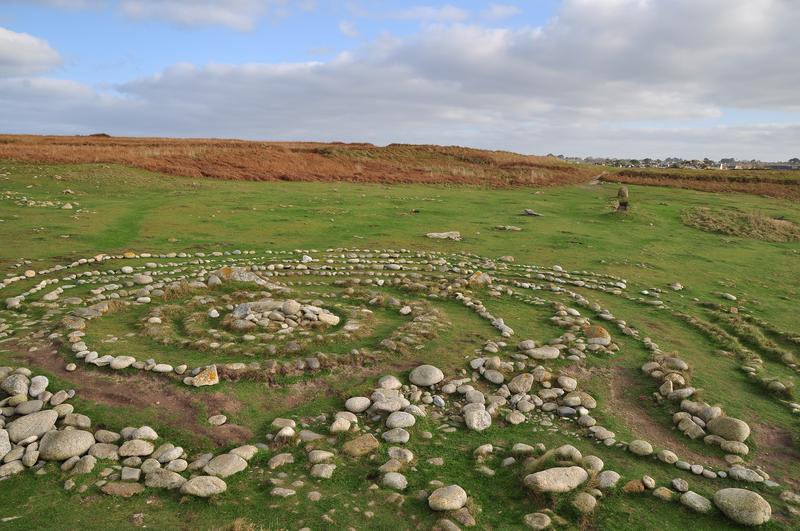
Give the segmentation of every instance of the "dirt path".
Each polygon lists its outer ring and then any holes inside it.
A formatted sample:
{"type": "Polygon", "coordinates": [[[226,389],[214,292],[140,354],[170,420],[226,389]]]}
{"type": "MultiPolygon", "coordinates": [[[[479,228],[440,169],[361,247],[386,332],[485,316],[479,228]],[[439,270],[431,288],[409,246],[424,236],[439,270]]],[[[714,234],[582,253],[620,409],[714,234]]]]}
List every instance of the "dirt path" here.
{"type": "Polygon", "coordinates": [[[64,359],[52,344],[40,343],[36,351],[28,352],[28,346],[11,342],[3,345],[16,353],[15,357],[30,367],[40,367],[75,387],[81,398],[108,406],[118,406],[136,409],[152,408],[155,413],[154,420],[192,433],[221,446],[251,442],[253,437],[252,431],[246,427],[233,424],[212,427],[207,424],[206,417],[218,413],[235,413],[244,406],[241,402],[220,392],[206,393],[193,393],[170,384],[166,384],[162,379],[129,371],[122,373],[102,373],[86,369],[79,365],[75,372],[66,372],[64,359]]]}
{"type": "Polygon", "coordinates": [[[615,367],[610,375],[608,388],[609,408],[615,416],[625,422],[636,436],[648,441],[656,447],[670,450],[674,452],[683,460],[703,464],[712,464],[722,467],[726,466],[724,460],[717,456],[702,454],[686,447],[681,440],[684,436],[679,432],[663,425],[650,417],[648,413],[641,406],[641,397],[626,394],[624,390],[638,387],[638,383],[634,375],[635,369],[615,367]]]}

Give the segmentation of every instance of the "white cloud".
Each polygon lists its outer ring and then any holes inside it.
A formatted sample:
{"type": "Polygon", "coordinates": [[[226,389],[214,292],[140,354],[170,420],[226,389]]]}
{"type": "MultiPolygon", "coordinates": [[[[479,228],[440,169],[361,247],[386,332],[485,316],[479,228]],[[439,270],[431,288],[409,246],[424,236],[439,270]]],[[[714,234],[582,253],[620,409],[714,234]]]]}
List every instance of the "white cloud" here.
{"type": "Polygon", "coordinates": [[[197,26],[219,24],[240,31],[246,31],[252,29],[257,19],[264,13],[270,2],[258,0],[122,0],[119,7],[126,16],[136,19],[160,19],[188,26],[197,26]]]}
{"type": "Polygon", "coordinates": [[[487,9],[482,12],[482,15],[486,18],[492,20],[499,20],[512,17],[521,13],[522,11],[518,6],[506,4],[491,4],[487,9]]]}
{"type": "Polygon", "coordinates": [[[324,63],[220,65],[176,65],[157,74],[120,84],[112,96],[83,87],[42,80],[26,85],[20,80],[0,85],[0,121],[6,130],[41,132],[76,132],[107,131],[113,134],[197,136],[462,144],[529,152],[633,156],[739,157],[790,158],[800,144],[800,69],[795,51],[800,48],[800,4],[778,0],[566,0],[556,16],[541,28],[503,29],[453,23],[425,24],[417,34],[405,37],[382,37],[324,63]]]}
{"type": "Polygon", "coordinates": [[[457,7],[450,5],[442,6],[417,6],[404,10],[390,13],[388,17],[398,20],[412,20],[426,22],[460,22],[465,20],[469,17],[469,13],[457,7]]]}
{"type": "MultiPolygon", "coordinates": [[[[252,29],[260,18],[267,16],[277,19],[285,18],[295,11],[312,11],[317,8],[317,0],[28,0],[28,1],[57,8],[74,10],[94,8],[116,9],[125,16],[135,20],[161,20],[188,27],[215,25],[221,25],[239,31],[247,31],[252,29]]],[[[23,1],[19,0],[0,0],[5,1],[23,1]]]]}
{"type": "Polygon", "coordinates": [[[106,0],[28,0],[28,2],[33,3],[42,4],[47,6],[65,9],[76,9],[74,10],[101,7],[106,6],[106,0]]]}
{"type": "Polygon", "coordinates": [[[338,28],[342,34],[348,37],[355,37],[359,35],[358,29],[354,23],[350,21],[340,21],[338,28]]]}
{"type": "Polygon", "coordinates": [[[61,56],[45,41],[25,33],[19,33],[0,27],[0,77],[12,77],[25,76],[50,70],[61,64],[61,56]]]}

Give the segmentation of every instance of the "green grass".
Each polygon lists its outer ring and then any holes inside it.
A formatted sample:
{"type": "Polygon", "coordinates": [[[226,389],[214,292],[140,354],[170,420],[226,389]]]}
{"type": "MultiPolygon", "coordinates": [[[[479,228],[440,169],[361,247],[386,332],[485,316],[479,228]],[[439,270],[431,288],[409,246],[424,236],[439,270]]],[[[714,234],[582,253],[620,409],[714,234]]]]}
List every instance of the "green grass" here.
{"type": "MultiPolygon", "coordinates": [[[[800,207],[791,202],[738,194],[711,194],[675,189],[629,186],[633,208],[627,215],[612,214],[615,185],[499,190],[472,187],[359,185],[342,183],[230,182],[169,177],[134,169],[106,165],[54,166],[0,162],[0,272],[9,273],[20,258],[32,259],[34,269],[102,252],[256,249],[399,248],[473,253],[492,258],[513,254],[518,264],[561,265],[566,269],[605,272],[630,280],[631,290],[660,287],[671,308],[709,319],[709,314],[693,300],[723,302],[715,293],[734,292],[743,306],[776,329],[798,336],[796,308],[800,287],[798,242],[780,243],[712,233],[686,226],[680,217],[688,209],[708,206],[800,221],[800,207]],[[3,191],[14,191],[33,199],[79,202],[79,209],[27,208],[2,198],[3,191]],[[424,238],[425,232],[460,230],[463,242],[435,241],[424,238]],[[496,232],[495,225],[519,225],[521,232],[496,232]],[[524,207],[543,213],[543,217],[520,217],[524,207]],[[677,280],[687,288],[671,293],[666,285],[677,280]]],[[[567,443],[600,457],[626,481],[648,473],[664,486],[674,477],[688,478],[693,490],[709,496],[721,484],[690,475],[651,459],[632,458],[627,452],[526,425],[444,434],[428,419],[411,430],[415,434],[427,429],[436,434],[430,442],[414,435],[409,446],[419,458],[402,507],[387,501],[388,490],[367,490],[382,462],[337,457],[338,468],[331,481],[307,480],[296,497],[281,501],[271,497],[264,457],[246,472],[230,478],[228,492],[215,501],[188,500],[175,493],[149,492],[129,500],[112,500],[90,487],[85,494],[63,491],[61,475],[51,466],[48,475],[22,474],[2,483],[0,517],[22,516],[2,525],[10,529],[52,528],[57,513],[59,528],[128,529],[139,512],[148,528],[220,529],[240,517],[267,529],[343,529],[430,528],[438,517],[412,494],[434,480],[458,483],[469,492],[480,529],[521,529],[523,515],[547,506],[568,517],[572,526],[603,529],[717,529],[728,524],[718,513],[697,516],[675,502],[668,505],[649,496],[614,493],[602,499],[595,514],[582,521],[570,512],[568,496],[534,500],[521,486],[521,467],[500,468],[501,454],[486,462],[498,472],[491,480],[474,471],[473,449],[486,441],[509,449],[514,442],[543,443],[549,448],[567,443]],[[324,496],[313,504],[304,495],[317,487],[324,496]],[[445,468],[426,464],[429,457],[444,457],[445,468]]],[[[309,417],[337,411],[346,397],[372,390],[377,374],[404,372],[418,363],[434,363],[453,375],[485,340],[496,336],[491,325],[454,300],[430,300],[452,323],[421,350],[382,359],[365,374],[338,370],[280,380],[282,386],[268,387],[258,382],[224,382],[212,389],[191,389],[190,393],[225,393],[244,405],[229,417],[262,441],[276,416],[309,417]],[[299,396],[303,384],[319,378],[323,390],[299,396]]],[[[693,381],[708,399],[749,422],[773,426],[798,439],[798,418],[740,371],[736,360],[715,355],[721,345],[667,311],[590,290],[580,291],[688,361],[693,368],[693,381]]],[[[610,330],[623,349],[613,357],[589,356],[589,365],[605,371],[584,383],[600,403],[595,415],[625,441],[637,437],[634,429],[619,419],[604,393],[610,383],[603,375],[620,367],[634,370],[634,383],[621,394],[632,401],[655,390],[651,381],[637,369],[650,357],[639,341],[610,330]]],[[[91,324],[89,340],[117,355],[134,348],[137,358],[189,364],[242,360],[138,338],[110,344],[99,343],[109,334],[124,338],[148,311],[143,307],[121,311],[91,324]]],[[[189,429],[177,428],[166,421],[152,422],[152,411],[110,406],[81,399],[79,385],[76,409],[113,429],[148,423],[170,440],[202,452],[215,443],[189,429]]],[[[489,310],[516,330],[515,341],[532,337],[543,342],[564,332],[548,321],[553,309],[486,294],[479,295],[489,310]]],[[[343,354],[356,347],[376,348],[378,340],[405,322],[394,310],[373,308],[376,314],[373,334],[353,343],[313,345],[297,356],[311,355],[317,348],[343,354]]],[[[644,399],[641,411],[670,431],[672,408],[644,399]]],[[[748,345],[765,360],[765,368],[789,379],[797,375],[762,351],[751,337],[748,345]]],[[[800,462],[779,462],[769,472],[781,480],[800,477],[800,462]]],[[[770,528],[792,528],[774,492],[760,488],[780,516],[770,528]]],[[[673,430],[675,444],[699,452],[715,452],[701,442],[692,442],[673,430]]],[[[308,471],[304,458],[285,468],[289,481],[308,471]]],[[[778,337],[780,347],[800,356],[796,345],[778,337]]],[[[16,362],[0,343],[0,364],[16,362]]],[[[415,296],[389,287],[382,291],[402,299],[415,296]]],[[[210,413],[199,407],[198,424],[210,413]]],[[[775,340],[774,331],[764,328],[761,333],[775,340]]],[[[50,373],[55,387],[66,384],[50,373]]],[[[300,457],[303,448],[290,449],[300,457]]]]}

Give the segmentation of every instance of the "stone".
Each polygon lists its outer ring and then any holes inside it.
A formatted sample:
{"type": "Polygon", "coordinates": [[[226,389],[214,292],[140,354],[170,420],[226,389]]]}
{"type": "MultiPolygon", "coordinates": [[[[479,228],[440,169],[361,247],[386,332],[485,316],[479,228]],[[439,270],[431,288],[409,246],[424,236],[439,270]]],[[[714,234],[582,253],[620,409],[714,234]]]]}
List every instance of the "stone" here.
{"type": "Polygon", "coordinates": [[[28,395],[30,381],[28,377],[22,374],[16,373],[8,376],[0,382],[0,389],[1,389],[11,396],[19,395],[26,396],[28,395]]]}
{"type": "Polygon", "coordinates": [[[142,470],[138,468],[128,467],[126,466],[121,468],[120,475],[120,480],[128,482],[138,482],[141,477],[142,470]]]}
{"type": "Polygon", "coordinates": [[[62,461],[76,456],[80,456],[87,452],[95,442],[93,434],[89,432],[81,430],[65,430],[63,431],[51,431],[46,433],[42,438],[39,447],[40,459],[50,461],[62,461]]]}
{"type": "Polygon", "coordinates": [[[669,464],[675,464],[678,460],[678,456],[673,452],[669,450],[660,450],[657,455],[658,459],[663,462],[669,464]]]}
{"type": "Polygon", "coordinates": [[[597,502],[595,498],[591,495],[587,493],[583,492],[580,493],[573,499],[572,504],[580,513],[585,514],[591,513],[595,509],[597,502]]]}
{"type": "Polygon", "coordinates": [[[657,488],[653,492],[653,496],[663,501],[671,501],[673,496],[673,492],[667,488],[662,486],[657,488]]]}
{"type": "Polygon", "coordinates": [[[685,506],[696,512],[706,514],[712,509],[712,502],[706,498],[692,491],[687,491],[682,494],[680,498],[680,503],[685,506]]]}
{"type": "Polygon", "coordinates": [[[607,489],[614,488],[618,482],[620,478],[620,474],[614,471],[607,470],[602,472],[598,475],[597,484],[597,488],[602,489],[607,489]]]}
{"type": "Polygon", "coordinates": [[[33,397],[37,397],[46,390],[49,384],[49,379],[45,376],[40,375],[32,377],[30,381],[29,391],[29,396],[33,397]]]}
{"type": "Polygon", "coordinates": [[[139,439],[132,439],[123,443],[118,452],[121,457],[136,456],[148,456],[152,454],[154,450],[154,446],[152,442],[139,439]]]}
{"type": "Polygon", "coordinates": [[[524,516],[523,521],[526,526],[537,531],[547,529],[551,524],[551,519],[546,513],[529,513],[524,516]]]}
{"type": "Polygon", "coordinates": [[[544,346],[525,351],[525,352],[530,358],[538,360],[548,360],[557,359],[560,355],[561,351],[557,348],[550,346],[544,346]]]}
{"type": "Polygon", "coordinates": [[[247,462],[238,455],[227,453],[215,457],[202,469],[209,475],[225,478],[241,471],[247,468],[247,462]]]}
{"type": "Polygon", "coordinates": [[[119,460],[118,446],[110,443],[95,443],[88,451],[89,454],[99,459],[114,460],[119,460]]]}
{"type": "Polygon", "coordinates": [[[509,391],[513,394],[524,394],[529,392],[534,382],[534,378],[532,374],[528,373],[524,373],[514,377],[508,384],[509,391]]]}
{"type": "Polygon", "coordinates": [[[162,488],[171,490],[181,488],[182,486],[187,480],[177,473],[164,469],[156,469],[146,474],[145,479],[145,486],[153,488],[162,488]]]}
{"type": "Polygon", "coordinates": [[[760,525],[769,521],[771,517],[772,510],[770,505],[765,499],[755,492],[746,489],[734,488],[726,488],[718,490],[714,495],[713,498],[714,503],[718,509],[730,519],[735,522],[743,525],[754,526],[760,525]]]}
{"type": "Polygon", "coordinates": [[[8,433],[5,429],[0,428],[0,461],[12,450],[12,446],[9,438],[8,433]]]}
{"type": "Polygon", "coordinates": [[[181,486],[180,491],[183,494],[206,498],[223,493],[227,490],[227,485],[224,480],[214,476],[197,476],[188,480],[181,486]]]}
{"type": "Polygon", "coordinates": [[[205,368],[195,376],[191,378],[191,385],[195,387],[208,386],[219,384],[219,379],[216,365],[210,365],[205,368]]]}
{"type": "Polygon", "coordinates": [[[294,463],[294,456],[289,453],[282,453],[278,454],[269,459],[267,467],[272,470],[279,468],[285,465],[294,463]]]}
{"type": "Polygon", "coordinates": [[[329,479],[332,477],[333,473],[337,467],[335,464],[325,463],[322,463],[313,465],[310,474],[313,477],[323,479],[329,479]]]}
{"type": "Polygon", "coordinates": [[[25,466],[23,464],[20,460],[15,460],[4,464],[0,468],[0,479],[4,478],[21,473],[25,470],[25,466]]]}
{"type": "Polygon", "coordinates": [[[361,413],[365,411],[369,408],[371,404],[371,400],[366,397],[350,397],[345,403],[345,408],[349,411],[353,413],[361,413]]]}
{"type": "Polygon", "coordinates": [[[438,488],[432,492],[428,498],[428,504],[431,509],[435,511],[454,511],[459,509],[465,505],[467,501],[467,494],[464,489],[457,485],[450,485],[438,488]]]}
{"type": "Polygon", "coordinates": [[[711,433],[730,441],[744,442],[750,436],[750,428],[748,424],[741,420],[731,417],[719,416],[709,421],[706,425],[707,430],[711,433]]]}
{"type": "Polygon", "coordinates": [[[633,454],[640,456],[647,456],[653,454],[653,449],[652,445],[648,442],[643,440],[635,440],[628,444],[628,448],[633,454]]]}
{"type": "Polygon", "coordinates": [[[387,431],[382,434],[382,438],[386,441],[390,443],[397,444],[405,444],[410,439],[410,435],[405,429],[401,428],[395,428],[387,431]]]}
{"type": "Polygon", "coordinates": [[[148,426],[143,426],[133,431],[129,439],[138,439],[146,441],[154,441],[158,439],[158,436],[154,429],[148,426]]]}
{"type": "Polygon", "coordinates": [[[674,478],[671,483],[674,489],[679,492],[686,493],[689,489],[689,485],[687,481],[683,479],[679,478],[674,478]]]}
{"type": "Polygon", "coordinates": [[[431,386],[441,382],[444,378],[443,372],[435,366],[429,365],[420,365],[411,371],[409,375],[409,380],[414,384],[418,386],[425,387],[431,386]]]}
{"type": "Polygon", "coordinates": [[[576,488],[588,479],[588,473],[582,467],[574,466],[569,467],[556,467],[544,470],[528,475],[524,478],[524,483],[526,487],[536,492],[561,493],[568,492],[576,488]]]}
{"type": "Polygon", "coordinates": [[[475,409],[477,410],[470,410],[464,414],[464,420],[467,427],[472,430],[480,432],[491,426],[492,420],[491,415],[485,410],[475,409]]]}
{"type": "Polygon", "coordinates": [[[382,483],[385,487],[397,490],[405,490],[408,484],[406,477],[404,475],[397,472],[390,472],[385,474],[382,479],[382,483]]]}
{"type": "Polygon", "coordinates": [[[58,417],[57,411],[51,410],[43,410],[23,416],[9,423],[6,428],[10,440],[15,443],[33,436],[40,437],[53,428],[58,417]]]}
{"type": "Polygon", "coordinates": [[[426,237],[433,239],[448,239],[456,241],[461,241],[461,237],[460,232],[456,231],[448,231],[446,232],[435,232],[427,233],[426,237]]]}
{"type": "Polygon", "coordinates": [[[409,413],[398,411],[390,414],[386,421],[387,428],[405,428],[410,427],[415,425],[416,420],[414,416],[409,413]]]}
{"type": "Polygon", "coordinates": [[[372,434],[366,434],[346,442],[342,445],[342,451],[347,454],[354,457],[360,457],[370,454],[378,448],[380,443],[372,434]]]}

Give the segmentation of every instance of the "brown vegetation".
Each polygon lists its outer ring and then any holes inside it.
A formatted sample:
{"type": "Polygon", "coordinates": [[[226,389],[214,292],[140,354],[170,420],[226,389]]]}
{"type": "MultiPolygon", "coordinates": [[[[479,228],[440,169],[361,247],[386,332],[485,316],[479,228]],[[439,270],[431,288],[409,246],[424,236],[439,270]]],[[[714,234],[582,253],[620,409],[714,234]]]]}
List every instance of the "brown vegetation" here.
{"type": "Polygon", "coordinates": [[[684,224],[704,231],[746,238],[775,242],[789,242],[800,241],[800,227],[788,220],[772,218],[756,212],[740,212],[732,210],[722,210],[700,207],[685,210],[680,217],[684,224]]]}
{"type": "Polygon", "coordinates": [[[789,172],[765,170],[751,171],[735,170],[723,171],[717,170],[669,171],[650,169],[623,170],[603,175],[600,180],[609,182],[653,186],[674,187],[709,192],[734,192],[788,199],[800,199],[800,172],[789,172]]]}
{"type": "Polygon", "coordinates": [[[52,163],[115,163],[173,175],[239,180],[341,181],[395,183],[462,184],[494,186],[540,186],[583,183],[599,173],[596,168],[565,163],[551,157],[526,156],[508,152],[424,145],[390,145],[382,148],[371,144],[260,142],[234,140],[133,138],[95,136],[87,137],[70,137],[15,135],[0,135],[0,159],[52,163]]]}

